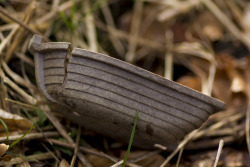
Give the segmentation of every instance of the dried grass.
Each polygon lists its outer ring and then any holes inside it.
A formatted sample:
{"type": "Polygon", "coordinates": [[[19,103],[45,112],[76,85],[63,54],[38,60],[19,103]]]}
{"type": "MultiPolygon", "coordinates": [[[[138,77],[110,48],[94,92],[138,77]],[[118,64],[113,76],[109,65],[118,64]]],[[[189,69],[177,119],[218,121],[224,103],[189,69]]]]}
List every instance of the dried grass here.
{"type": "MultiPolygon", "coordinates": [[[[42,130],[37,128],[23,139],[40,141],[51,148],[51,153],[47,151],[39,155],[27,155],[26,159],[19,157],[12,159],[9,164],[20,164],[27,161],[50,159],[56,156],[59,160],[63,159],[51,145],[55,144],[72,149],[76,147],[71,166],[75,163],[76,155],[83,165],[90,167],[94,163],[84,155],[91,154],[108,160],[117,166],[122,163],[120,155],[113,151],[110,145],[105,149],[87,147],[86,140],[84,146],[78,139],[76,144],[68,132],[78,128],[63,124],[64,120],[60,116],[56,116],[53,110],[45,101],[35,84],[33,59],[27,51],[27,44],[34,33],[42,35],[45,41],[65,41],[70,42],[75,46],[109,54],[113,56],[148,69],[169,79],[173,79],[175,75],[175,65],[183,66],[187,68],[193,76],[200,78],[201,82],[201,91],[206,94],[214,96],[225,101],[227,105],[226,110],[213,115],[201,128],[192,132],[183,139],[175,149],[148,151],[144,154],[134,158],[129,158],[127,166],[148,166],[158,164],[158,166],[182,166],[196,163],[184,159],[186,150],[192,150],[194,154],[201,154],[199,150],[204,149],[215,167],[220,164],[227,165],[225,160],[220,162],[219,155],[227,156],[226,151],[221,153],[221,144],[217,158],[209,154],[218,146],[220,141],[224,141],[224,149],[228,149],[236,143],[240,143],[241,147],[247,146],[250,151],[250,118],[249,101],[250,97],[249,80],[249,63],[242,59],[236,59],[231,56],[220,56],[214,47],[214,43],[201,28],[193,25],[201,25],[196,16],[191,13],[200,14],[208,11],[219,21],[218,30],[222,27],[223,31],[219,31],[220,42],[231,41],[236,44],[250,48],[248,21],[245,12],[249,10],[249,2],[243,0],[239,2],[232,0],[220,2],[209,0],[168,1],[156,0],[137,0],[132,4],[133,8],[127,4],[124,12],[117,12],[114,6],[122,2],[109,0],[104,2],[80,1],[54,0],[49,3],[45,1],[9,1],[13,3],[1,3],[4,7],[0,7],[0,18],[1,22],[0,29],[0,62],[1,66],[0,73],[1,80],[0,89],[1,93],[0,108],[12,114],[24,115],[24,110],[29,110],[32,116],[30,121],[38,119],[35,111],[42,110],[48,119],[47,124],[53,124],[53,131],[42,130]],[[71,23],[74,27],[72,32],[66,25],[59,13],[65,13],[66,18],[70,18],[74,4],[76,8],[71,23]],[[149,8],[155,15],[151,17],[151,22],[147,22],[148,26],[142,27],[149,8]],[[156,162],[145,163],[152,158],[155,154],[162,158],[156,162]],[[63,142],[50,138],[59,134],[67,141],[63,142]],[[176,163],[171,161],[179,152],[179,156],[176,163]],[[238,79],[240,78],[240,82],[234,82],[235,86],[226,87],[238,79]],[[95,5],[99,6],[93,13],[92,9],[95,5]],[[189,20],[182,23],[182,18],[189,20]],[[222,12],[227,7],[227,13],[222,12]],[[126,12],[130,14],[125,17],[126,12]]],[[[15,140],[22,135],[17,130],[10,133],[9,140],[15,140]]],[[[0,142],[5,142],[7,137],[0,137],[0,142]]],[[[24,154],[20,144],[19,154],[24,154]]],[[[124,148],[120,147],[118,152],[123,152],[124,148]]],[[[106,140],[104,136],[98,142],[106,140]]],[[[52,163],[57,164],[56,158],[52,163]]],[[[229,54],[224,50],[222,54],[229,54]]],[[[246,149],[240,153],[245,154],[246,149]]],[[[202,160],[201,155],[197,159],[202,160]]],[[[2,161],[0,165],[6,164],[2,161]]]]}

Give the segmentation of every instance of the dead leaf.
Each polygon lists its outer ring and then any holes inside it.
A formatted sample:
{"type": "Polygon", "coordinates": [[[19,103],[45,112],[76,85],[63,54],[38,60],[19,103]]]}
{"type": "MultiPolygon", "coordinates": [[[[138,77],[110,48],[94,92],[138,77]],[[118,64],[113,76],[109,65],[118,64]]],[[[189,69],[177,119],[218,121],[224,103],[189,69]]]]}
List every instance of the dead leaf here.
{"type": "Polygon", "coordinates": [[[195,161],[195,164],[194,162],[193,167],[212,167],[214,162],[212,161],[208,158],[208,159],[199,160],[195,161]]]}
{"type": "MultiPolygon", "coordinates": [[[[196,167],[213,167],[216,155],[216,151],[210,151],[208,152],[201,152],[196,154],[192,154],[188,156],[188,157],[193,164],[189,166],[196,167]]],[[[220,160],[219,159],[218,166],[222,166],[220,165],[224,163],[220,160]]]]}
{"type": "MultiPolygon", "coordinates": [[[[8,127],[9,130],[13,130],[28,129],[32,126],[32,122],[31,122],[27,119],[18,115],[10,113],[10,112],[5,111],[2,109],[0,109],[0,117],[8,127]]],[[[2,124],[0,124],[0,128],[4,128],[2,124]]]]}
{"type": "Polygon", "coordinates": [[[183,76],[177,80],[177,82],[188,87],[198,91],[201,91],[201,79],[195,76],[183,76]]]}
{"type": "Polygon", "coordinates": [[[238,75],[234,77],[232,81],[231,87],[231,91],[234,93],[246,92],[245,91],[245,83],[243,77],[240,75],[238,75]]]}
{"type": "Polygon", "coordinates": [[[114,163],[107,159],[95,156],[96,155],[86,155],[86,157],[90,163],[93,167],[101,167],[108,166],[112,166],[114,163]]]}
{"type": "Polygon", "coordinates": [[[201,32],[202,32],[204,36],[206,36],[209,40],[214,41],[222,39],[223,35],[223,28],[219,21],[209,12],[208,11],[203,13],[194,21],[194,24],[199,24],[200,29],[201,27],[201,32]]]}
{"type": "MultiPolygon", "coordinates": [[[[159,166],[163,163],[165,159],[159,154],[153,154],[155,155],[149,156],[149,157],[137,162],[136,164],[140,166],[151,167],[159,166]]],[[[129,157],[128,159],[131,160],[129,159],[137,158],[146,154],[150,152],[151,151],[132,151],[134,152],[130,152],[129,157]]],[[[121,159],[125,157],[126,151],[123,151],[121,154],[121,159]]]]}
{"type": "Polygon", "coordinates": [[[2,156],[8,149],[9,147],[10,146],[3,143],[1,144],[0,145],[0,156],[2,156]]]}
{"type": "Polygon", "coordinates": [[[70,167],[69,163],[64,159],[62,159],[59,165],[59,167],[70,167]]]}
{"type": "Polygon", "coordinates": [[[248,4],[245,9],[244,14],[242,19],[242,23],[244,27],[244,29],[247,30],[245,31],[249,33],[250,31],[250,4],[248,4]]]}
{"type": "Polygon", "coordinates": [[[12,158],[12,156],[10,155],[4,155],[1,159],[6,162],[9,162],[12,158]]]}
{"type": "Polygon", "coordinates": [[[223,69],[217,69],[217,70],[214,81],[213,91],[213,95],[217,98],[225,102],[227,102],[229,99],[231,93],[230,90],[230,86],[231,86],[230,82],[231,82],[229,77],[227,75],[226,71],[223,69]]]}
{"type": "Polygon", "coordinates": [[[225,162],[225,166],[229,166],[231,167],[235,166],[239,167],[248,166],[250,165],[249,155],[247,151],[241,151],[229,149],[224,151],[225,153],[226,151],[225,162]]]}
{"type": "Polygon", "coordinates": [[[0,160],[7,162],[9,162],[12,158],[12,156],[10,155],[4,155],[7,150],[8,150],[9,147],[10,146],[3,143],[1,143],[0,146],[0,160]]]}
{"type": "Polygon", "coordinates": [[[228,108],[236,108],[241,107],[246,105],[246,86],[243,69],[240,69],[237,64],[239,64],[237,59],[228,54],[222,53],[218,53],[217,56],[219,60],[218,67],[214,83],[214,88],[213,90],[216,95],[215,97],[216,97],[226,102],[228,108]]]}
{"type": "Polygon", "coordinates": [[[25,162],[18,164],[17,167],[30,167],[30,166],[29,162],[25,162]]]}

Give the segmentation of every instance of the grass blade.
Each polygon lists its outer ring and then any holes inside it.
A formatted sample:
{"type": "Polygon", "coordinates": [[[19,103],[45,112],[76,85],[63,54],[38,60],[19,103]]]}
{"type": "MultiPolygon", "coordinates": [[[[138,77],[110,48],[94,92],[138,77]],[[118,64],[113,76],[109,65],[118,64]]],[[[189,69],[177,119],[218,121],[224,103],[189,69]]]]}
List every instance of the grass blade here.
{"type": "Polygon", "coordinates": [[[22,136],[11,144],[9,147],[10,149],[12,147],[25,137],[33,128],[35,121],[33,121],[31,128],[22,136]]]}
{"type": "Polygon", "coordinates": [[[127,151],[125,156],[124,161],[122,165],[122,167],[125,167],[126,162],[128,158],[132,144],[134,136],[137,123],[138,117],[138,110],[136,113],[136,117],[135,118],[133,127],[130,139],[127,151]]]}
{"type": "Polygon", "coordinates": [[[73,3],[70,14],[70,21],[72,25],[74,23],[76,8],[76,2],[77,1],[73,0],[73,3]]]}
{"type": "Polygon", "coordinates": [[[6,141],[8,142],[9,138],[9,134],[7,125],[5,123],[1,118],[0,121],[3,125],[6,131],[6,135],[7,137],[6,141]]]}

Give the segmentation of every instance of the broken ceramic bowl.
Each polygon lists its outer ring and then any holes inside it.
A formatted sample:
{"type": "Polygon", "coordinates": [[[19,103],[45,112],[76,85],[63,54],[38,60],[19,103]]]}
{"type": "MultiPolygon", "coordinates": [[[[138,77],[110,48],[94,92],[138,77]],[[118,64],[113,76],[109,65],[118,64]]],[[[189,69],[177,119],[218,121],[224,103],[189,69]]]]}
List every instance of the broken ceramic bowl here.
{"type": "Polygon", "coordinates": [[[212,114],[224,108],[224,103],[211,97],[205,95],[157,75],[125,62],[99,53],[92,52],[87,50],[75,48],[70,52],[70,43],[62,42],[56,42],[42,43],[42,39],[39,35],[34,35],[30,43],[29,49],[35,58],[36,78],[38,86],[44,95],[49,101],[63,107],[60,111],[66,117],[84,126],[85,128],[93,130],[104,135],[112,137],[119,140],[128,142],[132,129],[137,110],[138,112],[138,119],[133,145],[146,148],[152,148],[154,144],[168,145],[177,141],[193,130],[199,128],[208,118],[212,114]]]}

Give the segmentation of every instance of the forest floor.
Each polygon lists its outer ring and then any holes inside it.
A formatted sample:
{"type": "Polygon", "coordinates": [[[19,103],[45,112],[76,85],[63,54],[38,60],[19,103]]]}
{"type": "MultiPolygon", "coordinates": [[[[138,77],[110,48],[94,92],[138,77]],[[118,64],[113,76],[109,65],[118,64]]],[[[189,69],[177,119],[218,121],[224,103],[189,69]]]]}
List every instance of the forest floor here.
{"type": "Polygon", "coordinates": [[[196,90],[225,102],[226,106],[225,110],[212,115],[200,129],[192,132],[179,142],[178,146],[172,149],[157,147],[153,150],[146,150],[138,148],[132,146],[126,165],[131,167],[186,166],[200,167],[223,166],[250,166],[250,67],[250,2],[246,0],[135,0],[94,0],[0,0],[0,94],[0,151],[1,157],[0,166],[37,166],[41,167],[50,166],[85,166],[89,167],[120,166],[127,150],[127,144],[122,143],[84,128],[54,112],[54,108],[48,104],[36,85],[33,56],[28,52],[29,41],[35,33],[42,36],[45,42],[70,42],[72,46],[82,48],[112,56],[130,63],[196,90]]]}

